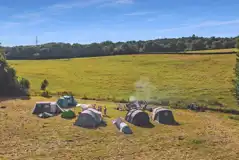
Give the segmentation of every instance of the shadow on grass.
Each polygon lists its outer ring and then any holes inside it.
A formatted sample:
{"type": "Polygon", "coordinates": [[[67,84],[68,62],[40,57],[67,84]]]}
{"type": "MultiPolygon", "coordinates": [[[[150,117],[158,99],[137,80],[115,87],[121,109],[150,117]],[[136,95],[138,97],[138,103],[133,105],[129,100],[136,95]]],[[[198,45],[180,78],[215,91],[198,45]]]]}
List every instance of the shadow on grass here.
{"type": "Polygon", "coordinates": [[[172,122],[167,122],[155,121],[159,124],[161,124],[171,126],[180,126],[181,124],[176,121],[172,122]]]}
{"type": "Polygon", "coordinates": [[[107,126],[107,122],[106,121],[102,121],[99,126],[100,127],[106,127],[107,126]]]}
{"type": "Polygon", "coordinates": [[[24,96],[14,97],[10,97],[0,96],[0,102],[11,100],[29,100],[32,98],[29,96],[24,96]]]}
{"type": "Polygon", "coordinates": [[[155,126],[153,123],[149,122],[148,124],[142,125],[135,125],[141,128],[154,128],[155,126]]]}
{"type": "Polygon", "coordinates": [[[43,95],[45,96],[41,95],[43,97],[49,99],[53,97],[52,95],[43,95]]]}
{"type": "Polygon", "coordinates": [[[67,120],[71,120],[76,118],[76,115],[75,117],[69,118],[61,117],[62,119],[67,120]]]}
{"type": "Polygon", "coordinates": [[[79,126],[74,123],[73,126],[74,126],[86,129],[94,130],[99,129],[103,127],[106,127],[107,125],[108,124],[104,121],[102,121],[98,126],[94,127],[87,127],[79,126]]]}

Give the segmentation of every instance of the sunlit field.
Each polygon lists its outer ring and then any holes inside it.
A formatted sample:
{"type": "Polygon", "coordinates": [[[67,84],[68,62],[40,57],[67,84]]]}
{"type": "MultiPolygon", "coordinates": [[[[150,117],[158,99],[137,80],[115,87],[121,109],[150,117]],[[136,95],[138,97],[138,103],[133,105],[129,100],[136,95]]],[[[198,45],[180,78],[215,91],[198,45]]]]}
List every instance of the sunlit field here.
{"type": "MultiPolygon", "coordinates": [[[[94,129],[86,129],[76,126],[72,126],[76,119],[68,120],[63,119],[59,116],[46,119],[41,119],[36,116],[31,114],[33,108],[36,101],[56,101],[56,98],[46,99],[39,97],[35,97],[30,100],[10,100],[2,102],[1,105],[6,106],[6,109],[0,108],[0,115],[1,119],[0,124],[1,129],[0,152],[0,159],[6,159],[27,160],[66,159],[76,160],[83,159],[87,160],[98,159],[103,160],[122,159],[129,160],[136,159],[141,160],[172,159],[176,160],[181,159],[186,159],[190,160],[201,159],[213,160],[214,159],[237,160],[239,157],[239,121],[228,118],[228,115],[224,114],[205,112],[201,112],[197,113],[192,111],[180,110],[172,110],[176,120],[181,125],[175,126],[164,125],[151,121],[154,128],[143,128],[134,126],[128,123],[133,132],[133,135],[124,135],[112,124],[112,120],[118,117],[124,117],[126,113],[113,109],[116,104],[109,102],[82,101],[78,99],[80,103],[94,103],[108,106],[108,117],[103,118],[107,122],[107,126],[94,129]]],[[[77,113],[78,109],[72,109],[77,113]]]]}
{"type": "Polygon", "coordinates": [[[40,84],[46,78],[50,83],[48,90],[53,94],[64,91],[72,91],[76,96],[92,98],[109,99],[123,99],[127,100],[130,96],[137,96],[135,83],[140,81],[148,84],[147,95],[141,95],[142,99],[173,100],[179,100],[201,102],[209,104],[222,104],[227,107],[232,108],[236,108],[236,102],[234,96],[234,88],[233,84],[235,60],[235,55],[163,55],[138,55],[116,56],[89,58],[74,59],[54,60],[50,60],[8,61],[16,70],[18,75],[25,77],[31,81],[31,93],[34,95],[40,92],[40,84]]]}

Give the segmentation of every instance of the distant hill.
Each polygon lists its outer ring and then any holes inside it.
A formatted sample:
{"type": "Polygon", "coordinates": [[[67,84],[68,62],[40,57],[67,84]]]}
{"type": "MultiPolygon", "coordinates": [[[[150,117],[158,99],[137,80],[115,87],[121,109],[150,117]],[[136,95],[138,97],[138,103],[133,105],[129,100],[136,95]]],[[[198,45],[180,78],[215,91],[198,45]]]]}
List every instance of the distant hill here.
{"type": "Polygon", "coordinates": [[[49,43],[36,46],[25,46],[5,47],[5,52],[7,55],[7,59],[53,59],[64,58],[87,57],[107,56],[112,55],[125,55],[129,54],[150,53],[158,54],[167,53],[189,53],[193,50],[193,53],[201,52],[202,49],[204,53],[208,50],[215,50],[215,53],[219,50],[219,52],[223,52],[227,53],[229,52],[233,53],[233,49],[232,51],[231,48],[235,48],[236,44],[235,37],[226,38],[218,37],[209,37],[211,38],[203,37],[198,37],[194,35],[190,37],[174,38],[169,38],[159,39],[144,41],[136,41],[118,42],[114,43],[110,41],[106,41],[101,43],[84,44],[80,44],[58,43],[49,43]],[[220,50],[224,48],[226,50],[220,50]]]}

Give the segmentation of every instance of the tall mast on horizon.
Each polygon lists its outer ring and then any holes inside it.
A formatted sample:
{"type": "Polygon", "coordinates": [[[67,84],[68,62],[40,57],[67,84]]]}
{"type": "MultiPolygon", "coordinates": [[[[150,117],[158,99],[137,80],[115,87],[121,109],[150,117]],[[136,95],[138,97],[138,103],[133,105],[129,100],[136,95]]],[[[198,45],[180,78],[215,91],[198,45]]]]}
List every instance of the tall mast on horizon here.
{"type": "Polygon", "coordinates": [[[38,44],[38,37],[36,35],[36,47],[38,44]]]}

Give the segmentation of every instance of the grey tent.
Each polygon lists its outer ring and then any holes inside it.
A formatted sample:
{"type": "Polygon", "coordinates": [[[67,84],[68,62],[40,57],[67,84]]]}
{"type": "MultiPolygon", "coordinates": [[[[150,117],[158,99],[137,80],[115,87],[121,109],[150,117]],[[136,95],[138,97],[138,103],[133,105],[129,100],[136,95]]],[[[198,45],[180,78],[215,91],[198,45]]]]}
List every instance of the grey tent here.
{"type": "Polygon", "coordinates": [[[85,110],[79,114],[79,115],[77,119],[74,124],[75,125],[80,126],[86,128],[94,128],[101,124],[102,120],[101,112],[96,111],[98,110],[92,109],[91,108],[86,110],[85,110]]]}
{"type": "Polygon", "coordinates": [[[118,118],[114,120],[113,123],[114,125],[115,123],[115,125],[120,131],[121,132],[125,133],[126,134],[132,134],[132,131],[126,123],[125,124],[121,118],[118,118]]]}
{"type": "Polygon", "coordinates": [[[176,123],[175,119],[174,118],[173,114],[171,110],[159,107],[157,109],[156,107],[153,111],[152,118],[153,120],[163,124],[171,124],[171,125],[176,123]]]}
{"type": "Polygon", "coordinates": [[[128,112],[126,115],[125,120],[137,126],[145,126],[150,124],[149,117],[147,113],[142,111],[143,110],[139,110],[133,109],[129,111],[128,112]]]}
{"type": "Polygon", "coordinates": [[[32,114],[34,114],[38,115],[45,112],[48,113],[53,114],[55,115],[60,113],[64,111],[54,102],[36,102],[35,106],[32,112],[32,114]]]}

